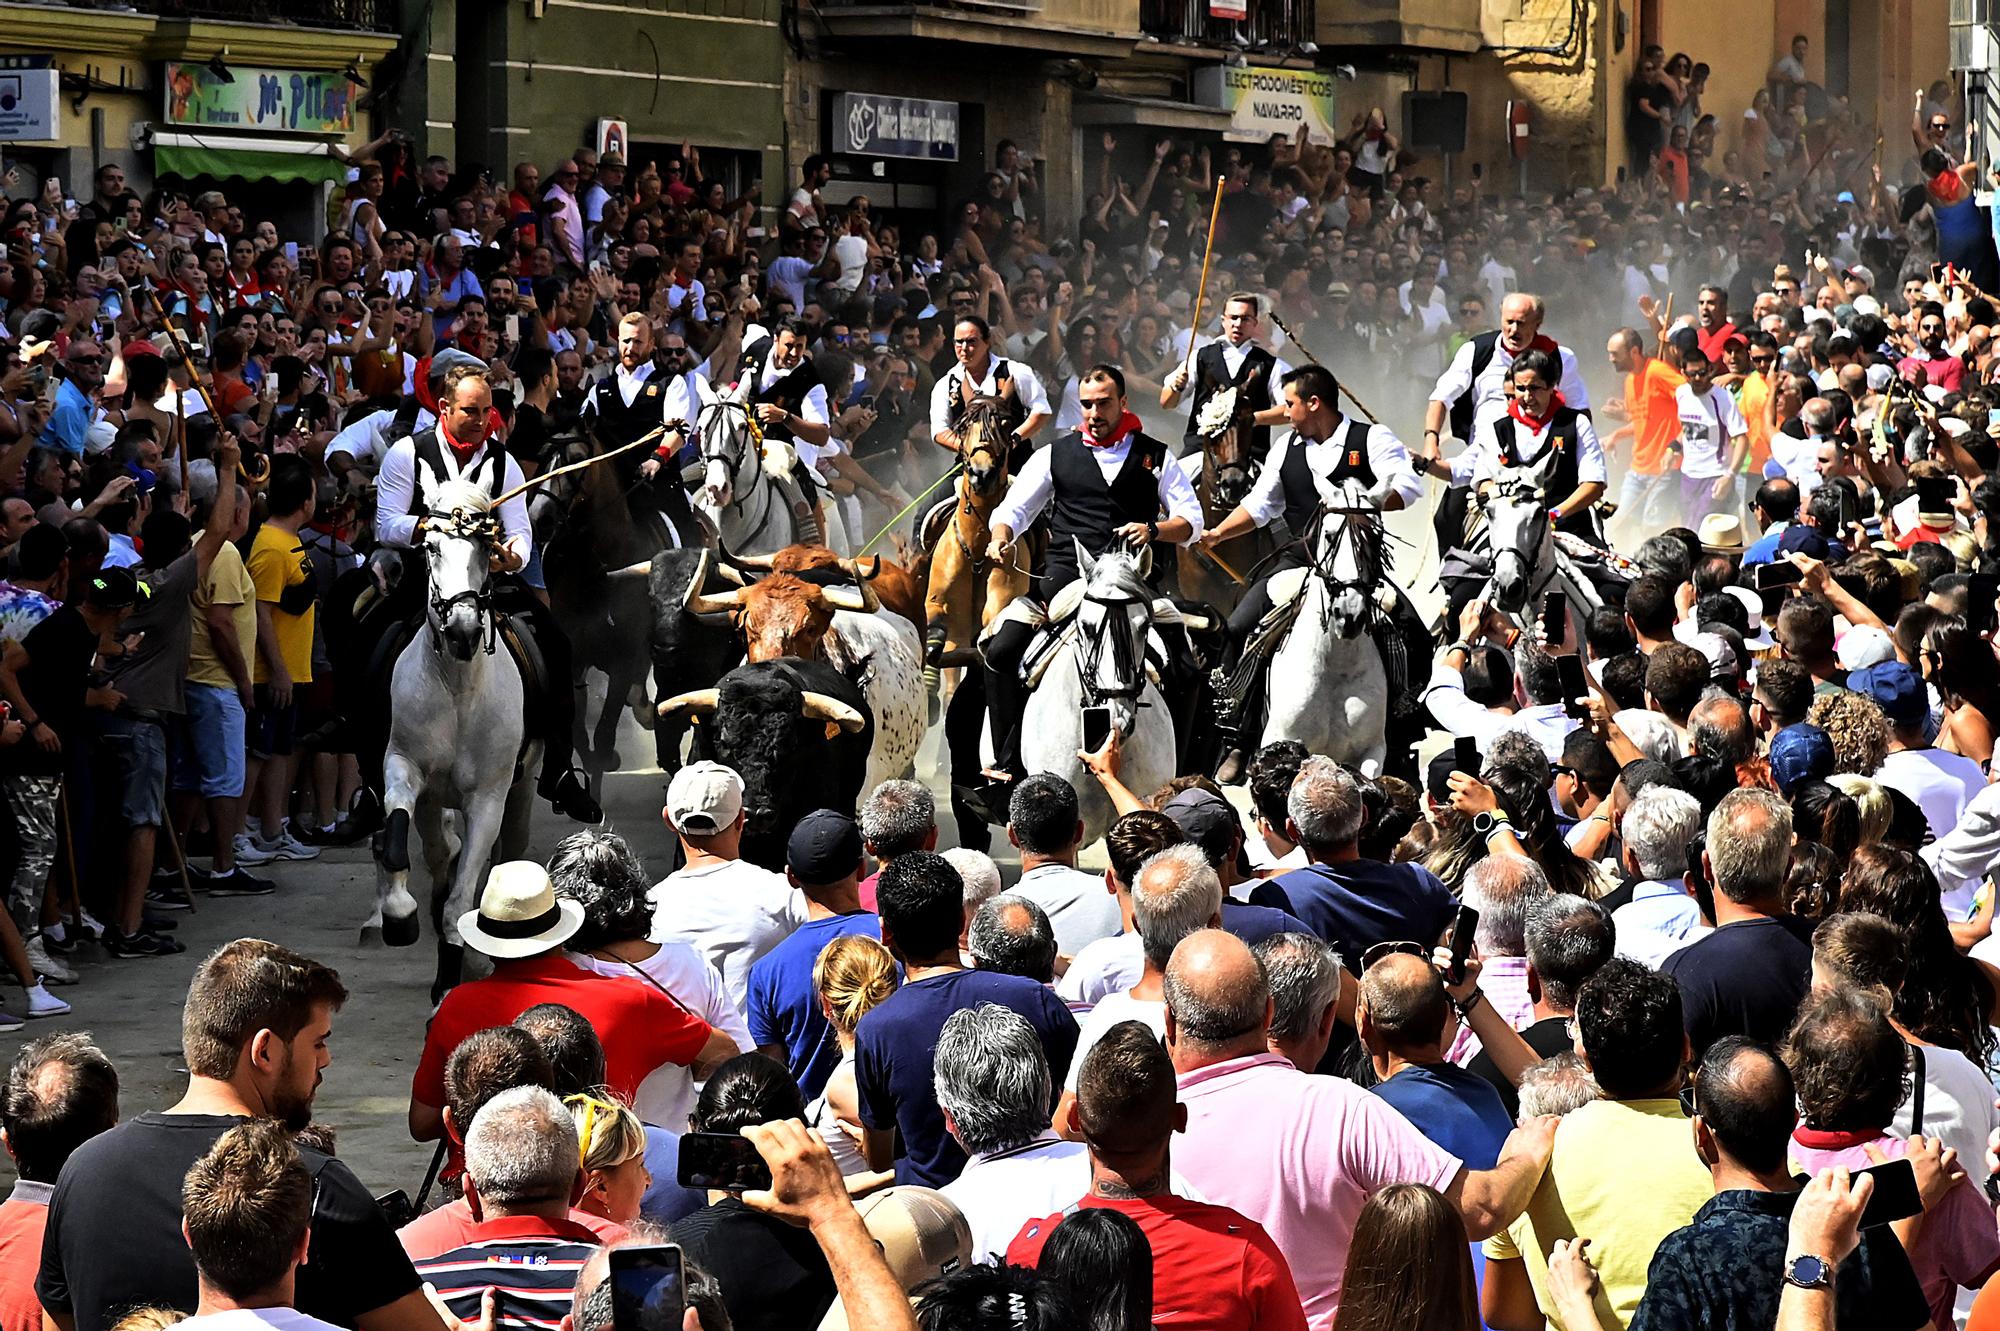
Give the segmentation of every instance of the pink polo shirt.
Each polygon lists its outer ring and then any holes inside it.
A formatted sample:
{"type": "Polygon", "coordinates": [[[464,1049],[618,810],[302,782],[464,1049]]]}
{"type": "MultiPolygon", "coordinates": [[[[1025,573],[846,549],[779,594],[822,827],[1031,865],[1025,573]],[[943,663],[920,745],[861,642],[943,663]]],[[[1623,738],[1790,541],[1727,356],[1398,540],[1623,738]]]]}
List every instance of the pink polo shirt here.
{"type": "MultiPolygon", "coordinates": [[[[1523,1030],[1535,1023],[1534,1002],[1527,988],[1527,962],[1525,957],[1495,956],[1483,961],[1479,982],[1480,988],[1497,1013],[1515,1030],[1523,1030]]],[[[1483,1046],[1468,1024],[1461,1022],[1447,1055],[1448,1062],[1465,1067],[1480,1053],[1483,1046]]]]}
{"type": "Polygon", "coordinates": [[[1178,1077],[1179,1094],[1189,1116],[1186,1133],[1172,1142],[1173,1167],[1211,1202],[1232,1208],[1262,1225],[1287,1258],[1312,1331],[1329,1331],[1336,1315],[1350,1237],[1368,1195],[1395,1182],[1417,1182],[1445,1191],[1462,1169],[1462,1162],[1427,1139],[1391,1105],[1344,1079],[1302,1073],[1281,1056],[1265,1053],[1200,1068],[1178,1077]]]}

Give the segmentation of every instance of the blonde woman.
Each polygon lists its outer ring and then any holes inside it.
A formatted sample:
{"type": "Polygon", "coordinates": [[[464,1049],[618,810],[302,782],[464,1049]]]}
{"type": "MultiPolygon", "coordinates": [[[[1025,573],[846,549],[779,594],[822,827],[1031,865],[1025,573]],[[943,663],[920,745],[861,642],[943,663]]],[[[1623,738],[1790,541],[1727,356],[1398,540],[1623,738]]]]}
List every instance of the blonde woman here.
{"type": "Polygon", "coordinates": [[[821,1095],[806,1107],[806,1123],[819,1131],[846,1177],[870,1172],[855,1139],[860,1126],[855,1078],[855,1031],[861,1018],[895,991],[900,981],[894,960],[881,942],[865,935],[847,935],[834,939],[821,951],[813,967],[813,982],[824,1015],[838,1038],[841,1056],[821,1095]]]}
{"type": "Polygon", "coordinates": [[[653,1182],[645,1163],[646,1139],[644,1126],[631,1110],[613,1100],[586,1093],[569,1096],[563,1101],[570,1111],[577,1130],[585,1187],[576,1209],[630,1227],[640,1216],[642,1197],[653,1182]]]}

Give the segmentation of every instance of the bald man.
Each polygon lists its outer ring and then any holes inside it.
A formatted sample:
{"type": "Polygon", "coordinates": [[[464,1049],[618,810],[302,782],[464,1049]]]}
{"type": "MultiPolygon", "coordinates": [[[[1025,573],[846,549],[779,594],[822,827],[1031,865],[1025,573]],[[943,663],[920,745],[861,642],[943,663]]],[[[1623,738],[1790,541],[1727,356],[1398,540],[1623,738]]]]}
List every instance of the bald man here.
{"type": "Polygon", "coordinates": [[[1166,970],[1167,1043],[1188,1117],[1186,1137],[1176,1148],[1175,1166],[1203,1195],[1259,1221],[1286,1253],[1313,1331],[1330,1331],[1337,1313],[1350,1236],[1367,1196],[1394,1182],[1420,1182],[1437,1189],[1460,1210],[1470,1234],[1482,1238],[1503,1228],[1522,1212],[1544,1172],[1553,1145],[1554,1119],[1530,1121],[1510,1137],[1494,1170],[1478,1171],[1430,1141],[1378,1098],[1342,1079],[1309,1075],[1266,1047],[1274,1003],[1261,965],[1244,943],[1219,929],[1203,929],[1176,946],[1166,970]]]}
{"type": "Polygon", "coordinates": [[[1427,958],[1394,953],[1375,962],[1361,977],[1357,1021],[1360,1038],[1368,1053],[1378,1081],[1371,1091],[1400,1110],[1425,1136],[1461,1158],[1470,1168],[1492,1168],[1514,1125],[1495,1087],[1483,1078],[1446,1060],[1446,1054],[1459,1023],[1440,974],[1427,958]]]}

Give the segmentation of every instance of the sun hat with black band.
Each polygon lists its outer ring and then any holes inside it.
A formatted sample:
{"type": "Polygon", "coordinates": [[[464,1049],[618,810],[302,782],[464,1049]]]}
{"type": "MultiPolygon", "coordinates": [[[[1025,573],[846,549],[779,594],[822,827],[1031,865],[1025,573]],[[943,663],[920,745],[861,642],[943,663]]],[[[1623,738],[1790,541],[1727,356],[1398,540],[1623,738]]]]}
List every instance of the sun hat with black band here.
{"type": "Polygon", "coordinates": [[[457,922],[463,943],[486,955],[501,960],[526,958],[554,950],[578,931],[584,920],[584,909],[578,901],[557,898],[545,867],[530,860],[499,863],[491,870],[476,910],[464,913],[457,922]]]}

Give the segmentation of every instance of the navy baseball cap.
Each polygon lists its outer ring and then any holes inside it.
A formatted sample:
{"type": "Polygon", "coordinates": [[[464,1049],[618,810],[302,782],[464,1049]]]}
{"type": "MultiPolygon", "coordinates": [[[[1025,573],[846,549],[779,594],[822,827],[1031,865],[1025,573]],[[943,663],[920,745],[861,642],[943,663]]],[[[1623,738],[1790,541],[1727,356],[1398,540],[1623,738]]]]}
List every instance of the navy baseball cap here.
{"type": "Polygon", "coordinates": [[[1874,700],[1892,724],[1907,727],[1921,724],[1929,710],[1928,694],[1922,680],[1911,666],[1899,660],[1890,660],[1849,673],[1847,688],[1874,700]]]}
{"type": "Polygon", "coordinates": [[[817,809],[798,820],[788,839],[786,860],[787,868],[800,883],[815,886],[837,883],[859,870],[864,855],[861,832],[852,818],[829,809],[817,809]]]}
{"type": "Polygon", "coordinates": [[[1819,727],[1805,722],[1782,728],[1770,742],[1769,759],[1774,779],[1781,793],[1789,798],[1797,787],[1810,780],[1826,778],[1835,771],[1835,753],[1829,736],[1819,727]]]}
{"type": "Polygon", "coordinates": [[[1786,528],[1780,537],[1779,550],[1781,554],[1802,553],[1811,558],[1823,561],[1829,557],[1830,550],[1827,538],[1818,529],[1795,523],[1786,528]]]}

